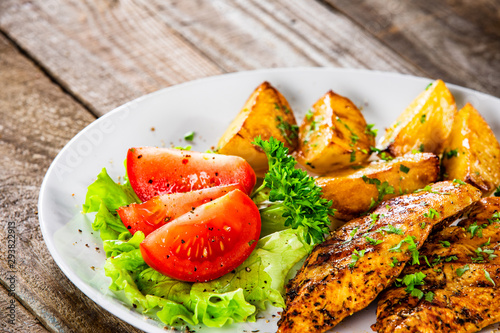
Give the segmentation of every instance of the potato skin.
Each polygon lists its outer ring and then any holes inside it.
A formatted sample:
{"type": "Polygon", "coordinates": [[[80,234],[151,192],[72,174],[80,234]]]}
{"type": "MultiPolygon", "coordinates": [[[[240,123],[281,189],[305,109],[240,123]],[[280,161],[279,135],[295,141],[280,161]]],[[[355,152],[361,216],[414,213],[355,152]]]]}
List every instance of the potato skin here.
{"type": "Polygon", "coordinates": [[[413,151],[426,152],[430,152],[438,155],[442,153],[445,142],[450,134],[454,118],[457,110],[454,98],[442,80],[437,80],[418,96],[403,112],[392,126],[386,130],[386,132],[380,143],[380,148],[393,156],[401,156],[413,151]]]}
{"type": "Polygon", "coordinates": [[[468,103],[459,111],[455,119],[451,133],[448,139],[442,161],[444,179],[449,180],[458,179],[475,186],[481,190],[484,195],[488,195],[500,185],[500,145],[490,127],[474,107],[468,103]]]}
{"type": "Polygon", "coordinates": [[[439,159],[436,155],[429,153],[419,153],[415,154],[408,154],[388,162],[378,161],[370,163],[363,169],[357,171],[350,169],[343,170],[337,173],[322,177],[316,178],[316,184],[322,188],[324,198],[332,201],[332,208],[338,209],[334,218],[345,221],[349,220],[369,211],[372,200],[377,201],[378,197],[378,191],[376,185],[366,183],[363,179],[363,175],[369,178],[376,178],[383,184],[386,180],[394,189],[394,194],[388,194],[383,197],[384,200],[400,195],[413,192],[437,180],[439,176],[439,159]]]}
{"type": "Polygon", "coordinates": [[[260,136],[265,140],[269,140],[271,136],[283,142],[285,147],[289,148],[290,153],[294,151],[297,145],[298,137],[298,127],[293,113],[288,102],[281,93],[267,82],[264,82],[258,86],[248,99],[243,107],[219,140],[218,145],[218,152],[222,154],[239,156],[245,159],[252,167],[258,176],[262,177],[268,169],[268,163],[266,155],[260,148],[253,145],[252,143],[255,137],[260,136]]]}
{"type": "Polygon", "coordinates": [[[370,146],[374,146],[374,135],[368,134],[366,122],[359,109],[347,98],[329,91],[314,104],[312,108],[306,115],[299,129],[299,143],[296,156],[298,161],[308,170],[318,174],[323,174],[344,168],[348,166],[362,163],[370,157],[370,146]]]}

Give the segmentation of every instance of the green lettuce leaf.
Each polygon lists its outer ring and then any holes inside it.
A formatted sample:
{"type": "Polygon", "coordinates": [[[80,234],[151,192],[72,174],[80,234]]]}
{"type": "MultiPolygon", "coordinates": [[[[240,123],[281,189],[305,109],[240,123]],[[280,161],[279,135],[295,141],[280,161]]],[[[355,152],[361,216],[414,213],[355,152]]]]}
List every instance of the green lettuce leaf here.
{"type": "Polygon", "coordinates": [[[121,239],[117,239],[105,240],[103,243],[103,247],[107,257],[115,257],[125,252],[129,252],[139,248],[140,243],[145,239],[145,235],[142,231],[138,231],[133,235],[134,236],[127,241],[121,239]]]}
{"type": "Polygon", "coordinates": [[[116,212],[119,207],[140,201],[134,193],[127,182],[123,185],[116,184],[103,169],[94,183],[89,186],[83,212],[97,212],[91,228],[100,232],[107,258],[104,267],[105,275],[111,278],[110,289],[119,292],[123,292],[127,300],[139,311],[156,316],[169,326],[184,323],[195,325],[201,323],[211,327],[218,327],[235,322],[255,321],[257,312],[264,309],[267,303],[284,308],[283,294],[285,281],[292,267],[311,251],[311,246],[306,240],[305,228],[292,229],[285,227],[281,211],[276,206],[262,215],[264,234],[270,234],[259,240],[255,249],[241,266],[218,279],[203,283],[192,283],[176,280],[163,275],[149,267],[145,262],[140,251],[140,243],[146,238],[142,232],[137,232],[132,236],[123,224],[116,212]]]}
{"type": "Polygon", "coordinates": [[[139,246],[143,234],[136,237],[137,233],[128,241],[105,241],[105,251],[116,255],[107,259],[105,266],[105,274],[113,280],[110,289],[117,291],[123,290],[127,299],[139,309],[146,313],[155,313],[162,322],[173,326],[181,320],[191,325],[201,323],[211,327],[219,327],[233,322],[254,321],[258,310],[264,310],[267,302],[276,306],[284,306],[283,294],[285,280],[291,268],[311,250],[304,238],[303,228],[283,230],[260,239],[255,249],[245,262],[232,272],[218,279],[203,283],[191,283],[179,281],[160,274],[147,266],[141,256],[139,246]]]}
{"type": "Polygon", "coordinates": [[[110,240],[116,240],[125,238],[125,239],[129,238],[131,234],[124,225],[118,216],[111,213],[104,202],[105,201],[101,201],[98,211],[96,215],[92,224],[92,228],[96,231],[100,231],[100,236],[103,241],[110,240]]]}
{"type": "Polygon", "coordinates": [[[286,208],[281,204],[276,204],[260,209],[261,221],[261,231],[260,238],[271,234],[275,232],[291,228],[290,226],[285,226],[286,218],[282,216],[286,212],[286,208]]]}
{"type": "Polygon", "coordinates": [[[97,177],[97,180],[88,187],[85,203],[83,206],[83,213],[95,212],[99,211],[102,202],[110,212],[115,213],[116,209],[134,203],[141,202],[130,186],[127,178],[125,176],[125,184],[121,185],[114,182],[108,174],[104,167],[97,177]]]}

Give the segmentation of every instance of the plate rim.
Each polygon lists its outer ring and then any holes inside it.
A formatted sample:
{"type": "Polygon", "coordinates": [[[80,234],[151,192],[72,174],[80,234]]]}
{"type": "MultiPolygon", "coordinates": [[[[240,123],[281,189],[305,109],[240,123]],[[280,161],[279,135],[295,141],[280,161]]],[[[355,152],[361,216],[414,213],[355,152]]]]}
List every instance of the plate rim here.
{"type": "MultiPolygon", "coordinates": [[[[58,153],[46,171],[40,187],[37,204],[39,224],[45,244],[56,264],[66,277],[81,291],[90,299],[101,308],[117,317],[121,320],[141,330],[148,331],[166,332],[166,330],[148,322],[148,319],[137,321],[127,314],[134,310],[119,306],[114,302],[105,298],[102,293],[98,293],[74,273],[59,254],[47,230],[47,222],[44,222],[45,209],[42,203],[48,195],[48,179],[64,154],[72,145],[76,141],[91,128],[99,124],[116,113],[122,112],[133,105],[161,94],[179,89],[183,89],[188,86],[200,84],[206,84],[210,82],[235,77],[243,77],[250,75],[269,73],[312,71],[321,72],[327,71],[346,74],[351,72],[366,75],[381,75],[390,77],[434,81],[431,78],[409,74],[389,71],[351,68],[323,67],[282,67],[278,68],[267,68],[226,73],[201,78],[166,87],[131,100],[115,108],[91,122],[70,139],[58,153]]],[[[500,98],[480,91],[449,83],[445,83],[449,88],[475,94],[479,97],[496,100],[500,105],[500,98]]],[[[153,321],[159,324],[161,322],[153,321]]]]}

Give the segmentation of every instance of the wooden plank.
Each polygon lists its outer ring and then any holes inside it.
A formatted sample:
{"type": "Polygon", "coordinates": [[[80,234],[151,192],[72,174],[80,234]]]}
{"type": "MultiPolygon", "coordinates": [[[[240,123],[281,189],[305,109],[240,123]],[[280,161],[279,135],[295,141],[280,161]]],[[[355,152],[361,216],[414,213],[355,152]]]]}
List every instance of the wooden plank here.
{"type": "Polygon", "coordinates": [[[96,114],[101,115],[130,100],[170,85],[202,77],[221,73],[221,70],[161,22],[151,19],[148,12],[131,1],[97,1],[82,2],[77,0],[64,2],[50,1],[9,0],[0,2],[0,27],[59,83],[96,114]]]}
{"type": "Polygon", "coordinates": [[[157,15],[167,24],[172,27],[182,36],[194,44],[228,71],[266,67],[309,66],[334,66],[379,69],[416,73],[415,68],[408,64],[341,14],[329,11],[321,4],[311,1],[294,1],[292,7],[287,0],[272,1],[256,0],[221,1],[207,1],[198,3],[195,11],[192,3],[184,1],[173,3],[169,6],[165,6],[162,1],[150,1],[142,0],[143,6],[150,6],[153,14],[157,15]]]}
{"type": "Polygon", "coordinates": [[[368,33],[339,13],[327,10],[323,5],[310,0],[297,0],[292,7],[288,1],[243,0],[193,1],[165,2],[161,1],[129,0],[106,2],[91,0],[84,2],[73,0],[62,2],[51,0],[5,0],[0,3],[0,27],[70,92],[100,115],[114,107],[142,94],[173,84],[213,74],[266,67],[310,66],[335,66],[365,68],[420,74],[425,74],[379,42],[368,33]]]}
{"type": "Polygon", "coordinates": [[[423,0],[418,1],[406,0],[395,0],[391,1],[381,0],[325,0],[337,10],[340,10],[390,47],[433,77],[495,95],[500,97],[500,10],[500,0],[441,1],[423,0]]]}
{"type": "Polygon", "coordinates": [[[14,275],[16,297],[26,309],[35,314],[43,326],[51,331],[64,332],[139,332],[105,311],[89,299],[72,284],[59,269],[48,252],[41,233],[36,213],[39,187],[46,170],[57,153],[70,138],[95,119],[91,114],[53,83],[31,62],[23,56],[0,34],[0,82],[4,83],[0,92],[0,195],[0,253],[5,254],[0,261],[0,283],[10,289],[10,275],[14,275]],[[15,233],[15,263],[9,262],[7,256],[9,228],[15,233]]]}
{"type": "Polygon", "coordinates": [[[0,330],[3,332],[22,332],[39,333],[48,332],[32,314],[18,302],[19,301],[2,286],[0,286],[0,309],[3,309],[0,313],[0,330]]]}

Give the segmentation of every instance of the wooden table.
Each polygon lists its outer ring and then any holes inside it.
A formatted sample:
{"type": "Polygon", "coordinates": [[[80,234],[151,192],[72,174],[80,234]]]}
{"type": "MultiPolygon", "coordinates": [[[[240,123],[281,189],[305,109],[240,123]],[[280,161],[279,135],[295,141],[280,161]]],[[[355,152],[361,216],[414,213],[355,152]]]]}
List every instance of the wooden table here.
{"type": "Polygon", "coordinates": [[[134,328],[113,316],[90,300],[67,279],[50,256],[42,238],[37,217],[37,201],[40,184],[49,165],[60,149],[78,132],[98,117],[129,100],[162,88],[198,78],[230,72],[271,67],[321,66],[365,68],[438,78],[500,97],[500,0],[390,0],[275,0],[160,1],[153,0],[0,0],[0,204],[0,270],[0,323],[3,331],[35,332],[137,332],[134,328]],[[9,222],[15,222],[16,241],[15,246],[17,271],[10,274],[7,255],[9,222]],[[7,306],[15,306],[15,323],[9,323],[7,306]],[[9,294],[13,273],[15,290],[9,294]]]}

